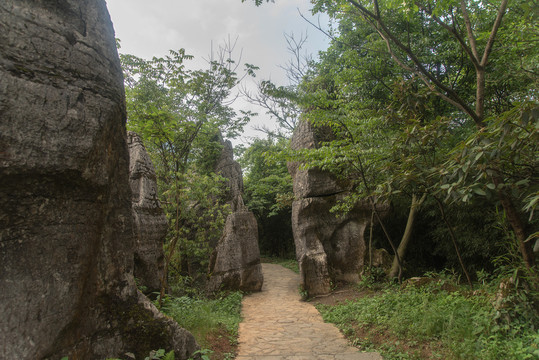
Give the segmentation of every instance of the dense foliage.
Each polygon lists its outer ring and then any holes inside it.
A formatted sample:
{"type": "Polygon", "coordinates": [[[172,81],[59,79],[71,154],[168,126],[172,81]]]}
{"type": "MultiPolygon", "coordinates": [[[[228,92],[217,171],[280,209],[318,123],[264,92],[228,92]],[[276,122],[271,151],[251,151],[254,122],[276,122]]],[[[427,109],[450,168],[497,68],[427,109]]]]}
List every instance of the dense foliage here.
{"type": "Polygon", "coordinates": [[[245,202],[247,206],[256,216],[259,228],[259,245],[262,254],[267,256],[294,257],[295,253],[291,224],[291,206],[293,198],[291,177],[288,171],[286,162],[277,155],[288,147],[288,142],[283,139],[278,140],[271,137],[265,139],[257,139],[252,142],[249,147],[243,150],[239,159],[244,171],[245,202]]]}
{"type": "Polygon", "coordinates": [[[533,69],[537,66],[537,32],[533,25],[537,13],[528,11],[534,6],[527,1],[491,4],[451,1],[421,1],[410,4],[397,1],[314,1],[314,12],[327,12],[334,22],[331,45],[301,85],[306,96],[301,99],[305,111],[304,118],[316,127],[330,129],[335,135],[335,140],[327,142],[317,151],[290,155],[310,166],[325,169],[350,182],[353,189],[348,201],[335,210],[346,211],[360,198],[370,198],[372,202],[407,198],[412,208],[433,207],[442,221],[439,231],[444,228],[458,252],[457,239],[453,229],[459,223],[451,223],[448,214],[463,211],[468,206],[482,206],[486,222],[501,210],[520,249],[522,261],[530,269],[535,263],[531,247],[537,236],[537,223],[534,213],[538,197],[538,130],[537,77],[533,69]],[[416,200],[424,194],[429,200],[425,203],[416,200]]]}
{"type": "Polygon", "coordinates": [[[220,140],[222,135],[232,138],[238,135],[251,114],[243,111],[239,116],[231,106],[231,93],[241,80],[236,73],[238,66],[232,58],[233,46],[225,45],[208,63],[208,68],[204,70],[190,70],[185,63],[192,59],[184,50],[171,51],[168,56],[146,60],[130,55],[121,55],[125,78],[128,119],[128,129],[136,132],[142,137],[155,167],[159,189],[159,198],[169,221],[169,230],[165,246],[165,275],[161,297],[167,288],[180,292],[192,286],[192,281],[205,276],[210,253],[210,243],[216,243],[221,234],[229,208],[222,201],[226,183],[212,171],[221,149],[220,140]],[[168,278],[173,281],[169,287],[168,278]]]}

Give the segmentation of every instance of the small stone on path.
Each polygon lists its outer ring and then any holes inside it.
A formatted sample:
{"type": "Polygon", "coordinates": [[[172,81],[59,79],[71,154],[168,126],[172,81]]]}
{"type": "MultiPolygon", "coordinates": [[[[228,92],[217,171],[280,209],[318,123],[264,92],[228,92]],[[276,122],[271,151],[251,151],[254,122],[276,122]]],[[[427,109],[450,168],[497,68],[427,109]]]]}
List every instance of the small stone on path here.
{"type": "Polygon", "coordinates": [[[242,311],[243,321],[239,326],[239,346],[237,360],[251,359],[256,360],[275,360],[280,359],[295,360],[383,360],[379,353],[363,353],[350,346],[336,327],[332,324],[324,323],[320,314],[312,304],[301,301],[298,288],[300,283],[299,275],[279,265],[263,263],[262,268],[264,279],[262,291],[245,297],[242,304],[242,311]]]}

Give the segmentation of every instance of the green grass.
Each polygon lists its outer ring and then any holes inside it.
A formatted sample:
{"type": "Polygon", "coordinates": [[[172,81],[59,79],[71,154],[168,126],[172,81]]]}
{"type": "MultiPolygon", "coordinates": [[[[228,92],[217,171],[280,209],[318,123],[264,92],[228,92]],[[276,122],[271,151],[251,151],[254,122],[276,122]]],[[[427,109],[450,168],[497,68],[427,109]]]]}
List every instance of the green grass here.
{"type": "Polygon", "coordinates": [[[363,349],[380,351],[386,360],[395,359],[420,359],[419,354],[411,352],[402,352],[399,343],[406,344],[414,343],[433,344],[432,358],[451,359],[539,359],[539,338],[537,318],[527,311],[519,315],[512,314],[509,321],[505,316],[514,310],[514,306],[505,310],[496,310],[492,304],[495,295],[483,291],[472,293],[468,290],[445,291],[438,282],[420,288],[410,287],[403,289],[393,286],[372,297],[365,297],[337,306],[318,305],[318,308],[325,321],[336,324],[344,333],[363,349]],[[385,343],[379,346],[369,341],[376,334],[386,334],[385,343]],[[359,328],[368,330],[369,334],[359,339],[356,335],[359,328]],[[389,338],[394,344],[388,343],[389,338]]]}
{"type": "Polygon", "coordinates": [[[184,328],[193,334],[202,348],[211,348],[211,344],[207,343],[207,338],[208,334],[217,332],[221,329],[225,329],[229,336],[229,340],[233,343],[237,341],[238,331],[239,324],[241,320],[241,302],[243,296],[241,292],[233,292],[215,299],[196,299],[185,296],[176,298],[172,297],[167,297],[163,304],[162,311],[176,320],[180,326],[184,328]]]}
{"type": "Polygon", "coordinates": [[[280,265],[295,272],[299,274],[299,266],[298,262],[294,259],[289,259],[273,257],[264,257],[261,262],[276,264],[280,265]]]}

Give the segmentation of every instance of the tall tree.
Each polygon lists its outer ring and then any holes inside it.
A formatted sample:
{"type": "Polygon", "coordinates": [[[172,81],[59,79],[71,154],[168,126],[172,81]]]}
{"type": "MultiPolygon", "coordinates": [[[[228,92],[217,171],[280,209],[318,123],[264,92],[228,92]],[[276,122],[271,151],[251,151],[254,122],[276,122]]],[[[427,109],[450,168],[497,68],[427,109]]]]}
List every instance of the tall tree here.
{"type": "Polygon", "coordinates": [[[232,57],[233,47],[229,44],[222,47],[216,56],[211,56],[207,70],[189,70],[185,63],[192,58],[183,50],[171,51],[168,56],[146,60],[130,55],[121,55],[125,76],[128,117],[128,128],[137,132],[142,136],[155,166],[158,179],[160,199],[169,220],[170,228],[166,248],[164,277],[162,283],[162,297],[167,286],[167,278],[171,264],[179,271],[186,258],[202,258],[209,257],[207,243],[213,238],[218,237],[226,215],[226,208],[219,200],[219,194],[223,189],[223,182],[211,171],[219,152],[219,146],[215,139],[222,133],[232,137],[238,134],[249,119],[249,113],[238,115],[231,107],[230,97],[232,89],[241,81],[237,74],[238,66],[232,57]]]}
{"type": "MultiPolygon", "coordinates": [[[[526,1],[519,1],[508,4],[507,0],[499,1],[495,7],[492,3],[457,1],[417,1],[410,3],[394,1],[318,0],[313,10],[326,12],[341,24],[362,28],[368,25],[373,33],[358,46],[358,51],[382,51],[379,47],[375,49],[369,47],[375,43],[384,43],[386,53],[400,69],[403,79],[407,84],[409,98],[437,96],[445,105],[430,100],[429,112],[448,117],[453,134],[459,127],[476,140],[469,140],[468,144],[478,144],[498,134],[499,150],[506,150],[512,146],[520,145],[537,137],[537,129],[529,123],[536,121],[537,77],[533,70],[537,62],[537,46],[532,47],[538,33],[531,24],[535,22],[536,12],[529,9],[534,5],[526,1]],[[504,72],[501,65],[507,61],[506,69],[512,69],[511,73],[504,72]],[[516,135],[522,127],[527,135],[516,135]],[[500,124],[505,124],[506,133],[500,131],[500,124]],[[508,44],[496,39],[511,40],[508,44]]],[[[534,146],[524,146],[519,148],[532,163],[518,168],[526,171],[523,175],[501,168],[499,158],[506,158],[506,154],[494,154],[487,158],[469,150],[479,150],[479,147],[464,146],[467,161],[473,164],[473,158],[483,159],[481,166],[471,166],[467,169],[458,168],[456,159],[451,166],[440,159],[439,166],[416,173],[436,184],[436,188],[430,187],[429,191],[436,194],[443,188],[464,201],[488,191],[495,193],[503,207],[519,244],[523,260],[530,269],[534,266],[534,259],[528,239],[529,231],[526,221],[521,212],[520,199],[537,192],[537,159],[533,159],[534,146]],[[524,184],[535,184],[531,188],[524,184]]],[[[420,130],[421,123],[411,129],[420,130]]],[[[424,115],[420,121],[429,120],[424,115]]],[[[455,158],[463,155],[462,150],[455,158]]],[[[346,46],[346,37],[342,43],[346,46]]]]}

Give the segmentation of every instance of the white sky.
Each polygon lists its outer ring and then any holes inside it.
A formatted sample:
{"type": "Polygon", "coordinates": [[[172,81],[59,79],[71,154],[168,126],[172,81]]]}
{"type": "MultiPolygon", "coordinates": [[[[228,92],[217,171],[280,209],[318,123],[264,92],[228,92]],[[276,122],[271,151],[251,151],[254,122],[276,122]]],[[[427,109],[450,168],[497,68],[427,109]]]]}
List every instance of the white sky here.
{"type": "MultiPolygon", "coordinates": [[[[148,59],[154,56],[164,56],[168,54],[167,50],[185,48],[187,54],[195,56],[194,64],[202,68],[204,63],[202,58],[209,58],[212,41],[214,49],[229,37],[234,40],[237,36],[236,55],[242,54],[241,63],[249,63],[260,67],[256,80],[270,79],[279,85],[287,85],[285,73],[278,65],[285,65],[290,57],[284,35],[293,33],[297,38],[306,32],[309,39],[304,50],[314,56],[327,47],[328,40],[324,35],[301,18],[298,11],[315,23],[320,22],[324,27],[327,22],[326,18],[311,17],[311,5],[309,0],[278,0],[256,7],[252,0],[243,3],[238,0],[107,0],[107,4],[117,36],[121,41],[121,52],[148,59]]],[[[246,142],[249,136],[263,136],[252,129],[254,125],[266,124],[272,127],[272,123],[262,109],[257,109],[239,100],[233,107],[257,111],[260,115],[247,127],[243,138],[233,143],[246,142]]]]}

